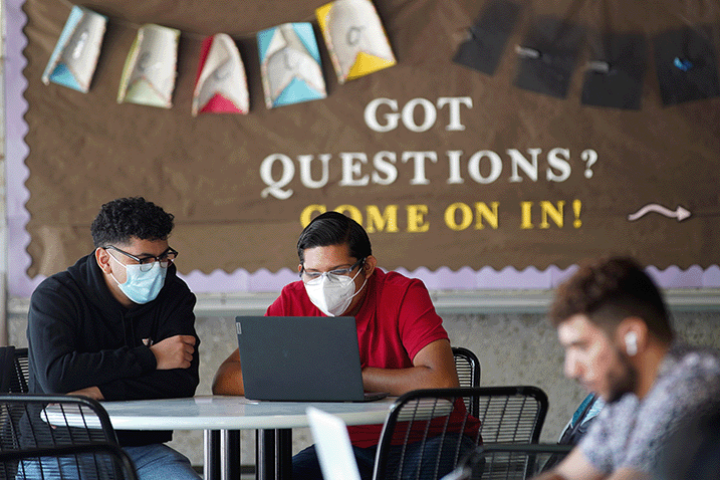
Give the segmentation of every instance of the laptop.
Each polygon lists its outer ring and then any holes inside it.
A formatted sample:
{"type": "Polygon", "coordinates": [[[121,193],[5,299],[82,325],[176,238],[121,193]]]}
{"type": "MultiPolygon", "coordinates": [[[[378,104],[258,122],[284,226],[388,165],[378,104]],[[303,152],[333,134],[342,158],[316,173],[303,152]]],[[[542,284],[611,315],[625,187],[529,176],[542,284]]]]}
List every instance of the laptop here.
{"type": "Polygon", "coordinates": [[[361,480],[361,478],[346,425],[342,419],[319,409],[309,406],[306,410],[309,423],[322,473],[323,479],[328,480],[361,480]]]}
{"type": "Polygon", "coordinates": [[[357,402],[377,400],[386,397],[386,393],[364,393],[355,319],[351,317],[293,317],[237,316],[236,329],[246,398],[253,400],[284,401],[306,401],[327,402],[340,401],[357,402]]]}

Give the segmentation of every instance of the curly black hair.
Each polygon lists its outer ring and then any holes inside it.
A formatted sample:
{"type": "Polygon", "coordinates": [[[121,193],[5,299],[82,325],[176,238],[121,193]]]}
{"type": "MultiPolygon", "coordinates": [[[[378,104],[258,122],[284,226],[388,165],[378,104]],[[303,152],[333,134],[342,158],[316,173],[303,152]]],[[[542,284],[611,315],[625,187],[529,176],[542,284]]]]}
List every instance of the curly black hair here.
{"type": "Polygon", "coordinates": [[[142,240],[166,240],[174,227],[174,216],[166,212],[160,207],[151,202],[147,201],[142,197],[119,198],[102,205],[100,212],[92,223],[91,231],[95,248],[116,244],[128,244],[133,236],[142,240]]]}
{"type": "Polygon", "coordinates": [[[638,317],[644,320],[650,332],[659,340],[668,343],[673,339],[674,335],[666,305],[659,290],[652,280],[635,260],[629,257],[616,256],[599,258],[581,263],[579,269],[557,289],[555,298],[549,312],[549,320],[556,327],[573,316],[579,314],[587,316],[592,322],[610,332],[625,318],[632,316],[638,317]]]}

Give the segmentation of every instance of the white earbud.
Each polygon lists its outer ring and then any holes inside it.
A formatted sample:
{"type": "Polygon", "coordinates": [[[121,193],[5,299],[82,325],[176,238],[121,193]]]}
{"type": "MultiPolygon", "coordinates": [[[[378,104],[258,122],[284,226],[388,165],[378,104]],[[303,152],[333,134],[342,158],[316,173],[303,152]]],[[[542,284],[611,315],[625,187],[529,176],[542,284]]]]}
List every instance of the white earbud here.
{"type": "Polygon", "coordinates": [[[629,356],[633,356],[638,353],[637,338],[636,333],[631,331],[626,334],[624,338],[625,342],[626,351],[629,356]]]}

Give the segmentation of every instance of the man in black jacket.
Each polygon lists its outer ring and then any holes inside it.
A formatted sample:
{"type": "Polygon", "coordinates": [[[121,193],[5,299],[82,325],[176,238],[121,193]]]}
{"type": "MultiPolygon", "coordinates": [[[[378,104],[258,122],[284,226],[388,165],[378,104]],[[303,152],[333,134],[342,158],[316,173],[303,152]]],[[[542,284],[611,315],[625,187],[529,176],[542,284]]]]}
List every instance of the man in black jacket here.
{"type": "MultiPolygon", "coordinates": [[[[75,394],[108,401],[184,397],[192,397],[199,382],[198,338],[195,331],[193,308],[196,300],[186,284],[177,275],[173,263],[178,253],[168,245],[168,237],[173,227],[173,216],[142,197],[118,199],[103,205],[91,228],[95,250],[68,269],[44,280],[32,294],[27,331],[29,351],[29,388],[32,393],[75,394]]],[[[172,431],[117,431],[119,441],[134,461],[141,479],[198,479],[187,458],[163,444],[172,438],[172,431]]]]}

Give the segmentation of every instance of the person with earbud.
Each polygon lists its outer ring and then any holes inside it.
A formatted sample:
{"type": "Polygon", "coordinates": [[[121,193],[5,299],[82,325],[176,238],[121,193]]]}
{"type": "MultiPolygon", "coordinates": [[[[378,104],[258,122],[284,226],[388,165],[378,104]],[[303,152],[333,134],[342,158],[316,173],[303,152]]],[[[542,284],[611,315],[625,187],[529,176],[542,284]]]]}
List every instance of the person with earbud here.
{"type": "Polygon", "coordinates": [[[693,348],[676,340],[661,293],[636,261],[627,257],[611,257],[588,262],[558,288],[549,316],[565,351],[564,374],[576,380],[588,390],[597,394],[607,403],[578,445],[552,470],[536,478],[578,480],[654,478],[662,464],[663,448],[677,430],[693,420],[720,405],[720,352],[710,349],[693,348]]]}

